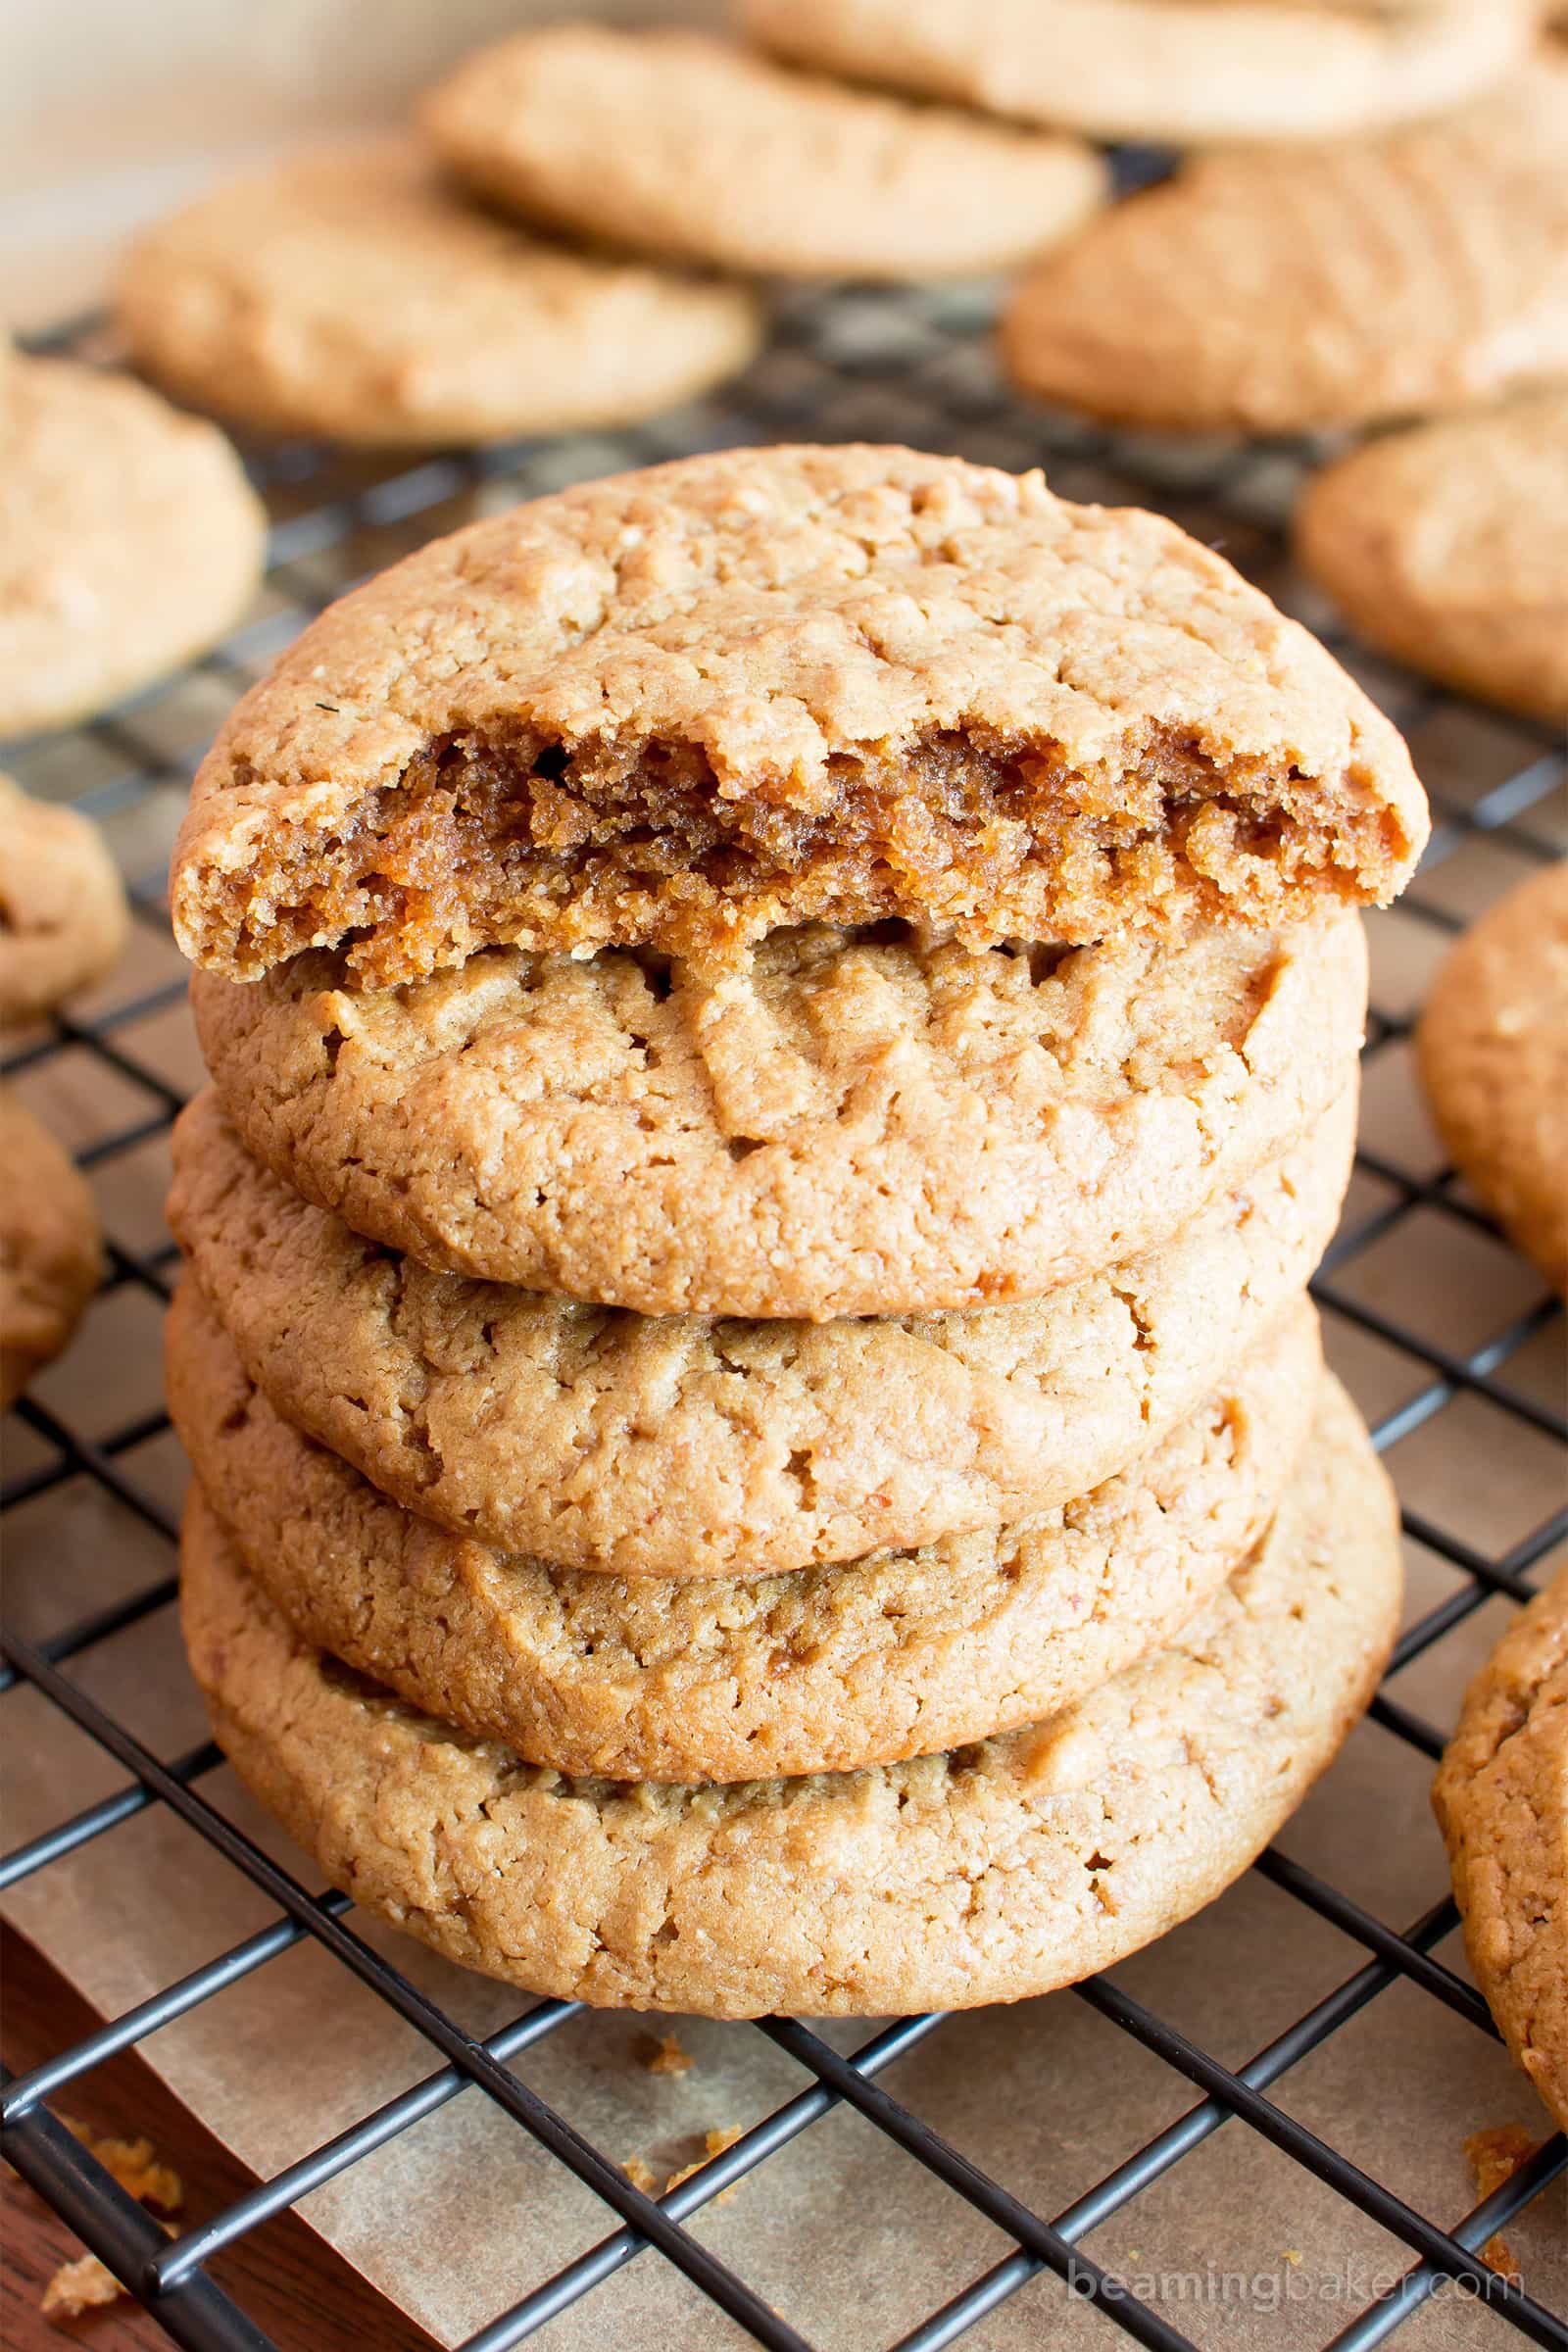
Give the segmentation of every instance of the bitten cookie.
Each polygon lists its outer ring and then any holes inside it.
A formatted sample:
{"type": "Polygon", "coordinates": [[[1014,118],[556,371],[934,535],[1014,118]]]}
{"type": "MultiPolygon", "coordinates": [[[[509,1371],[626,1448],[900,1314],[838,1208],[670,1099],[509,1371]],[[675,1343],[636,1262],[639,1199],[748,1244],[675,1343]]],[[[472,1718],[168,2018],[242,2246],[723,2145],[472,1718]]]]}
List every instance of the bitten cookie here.
{"type": "Polygon", "coordinates": [[[1533,379],[1568,373],[1568,70],[1541,61],[1463,112],[1370,141],[1337,141],[1283,156],[1255,149],[1200,157],[1169,182],[1114,208],[1026,278],[1003,323],[1004,365],[1023,390],[1113,421],[1187,430],[1292,433],[1461,409],[1533,379]]]}
{"type": "Polygon", "coordinates": [[[0,1088],[0,1409],[9,1408],[36,1372],[64,1349],[98,1284],[102,1265],[95,1204],[87,1182],[47,1129],[5,1089],[0,1088]]]}
{"type": "Polygon", "coordinates": [[[451,1733],[292,1635],[195,1489],[182,1549],[184,1637],[217,1738],[245,1781],[338,1886],[452,1959],[537,1991],[595,2003],[715,2014],[891,2014],[1036,1995],[1113,1963],[1210,1900],[1248,1865],[1330,1761],[1368,1700],[1395,1633],[1401,1578],[1391,1491],[1348,1400],[1329,1383],[1310,1453],[1262,1546],[1180,1637],[1043,1724],[919,1761],[852,1773],[691,1788],[570,1778],[523,1765],[511,1750],[451,1733]]]}
{"type": "Polygon", "coordinates": [[[1217,8],[1205,0],[740,0],[739,16],[747,30],[783,56],[849,75],[958,100],[1002,115],[1075,127],[1098,137],[1204,145],[1239,139],[1289,141],[1370,132],[1386,124],[1446,110],[1478,93],[1525,57],[1536,16],[1526,0],[1435,0],[1410,8],[1313,6],[1298,0],[1258,0],[1217,8]]]}
{"type": "Polygon", "coordinates": [[[358,1236],[251,1160],[208,1093],[175,1125],[170,1221],[205,1297],[270,1401],[410,1508],[463,1535],[554,1563],[631,1576],[727,1576],[788,1570],[1005,1522],[1072,1499],[1141,1455],[1249,1352],[1306,1281],[1335,1226],[1355,1132],[1353,1087],[1301,1145],[1218,1200],[1170,1243],[1031,1304],[926,1318],[876,1316],[814,1324],[647,1317],[434,1272],[358,1236]]]}
{"type": "Polygon", "coordinates": [[[1517,397],[1511,404],[1377,439],[1316,475],[1298,512],[1296,533],[1298,557],[1367,641],[1430,676],[1487,700],[1553,722],[1568,718],[1568,389],[1517,397]]]}
{"type": "Polygon", "coordinates": [[[127,927],[125,896],[117,867],[98,827],[74,808],[29,798],[8,777],[0,773],[0,1027],[35,1019],[111,972],[124,950],[127,927]]]}
{"type": "Polygon", "coordinates": [[[1439,1127],[1454,1162],[1518,1246],[1538,1264],[1559,1293],[1568,1298],[1568,860],[1555,862],[1510,892],[1474,924],[1450,954],[1427,1002],[1417,1037],[1420,1072],[1439,1127]]]}
{"type": "Polygon", "coordinates": [[[1468,1690],[1455,1738],[1445,1753],[1434,1788],[1434,1805],[1447,1845],[1471,1966],[1509,2048],[1560,2128],[1568,2130],[1568,1578],[1566,1571],[1519,1616],[1468,1690]]]}
{"type": "Polygon", "coordinates": [[[214,425],[181,415],[142,384],[74,363],[13,355],[0,375],[0,738],[56,727],[95,711],[207,649],[238,619],[261,577],[266,520],[233,451],[214,425]]]}
{"type": "Polygon", "coordinates": [[[344,1462],[283,1422],[251,1384],[200,1294],[185,1285],[169,1318],[170,1406],[206,1496],[261,1585],[300,1634],[440,1719],[505,1742],[533,1763],[619,1780],[708,1783],[860,1767],[959,1745],[1052,1713],[1179,1633],[1263,1536],[1306,1445],[1320,1368],[1315,1310],[1298,1300],[1198,1412],[1125,1473],[1080,1498],[1016,1525],[788,1576],[682,1583],[563,1571],[446,1533],[383,1497],[344,1462]]]}
{"type": "Polygon", "coordinates": [[[925,1312],[1033,1298],[1155,1246],[1296,1143],[1347,1090],[1361,1036],[1367,976],[1361,924],[1348,915],[1286,933],[1208,929],[1178,945],[1133,941],[1075,951],[1011,948],[982,953],[815,927],[772,934],[742,970],[715,978],[610,951],[584,961],[498,949],[403,990],[355,990],[339,956],[309,955],[246,988],[198,972],[191,996],[204,1055],[229,1118],[251,1151],[291,1186],[361,1232],[435,1267],[643,1313],[804,1317],[925,1312]]]}
{"type": "Polygon", "coordinates": [[[414,141],[400,138],[318,153],[220,188],[144,234],[127,260],[116,297],[117,318],[140,364],[179,396],[267,433],[319,434],[365,446],[465,442],[630,421],[692,397],[746,365],[760,340],[760,312],[746,291],[586,256],[527,236],[457,198],[414,141]]]}
{"type": "Polygon", "coordinates": [[[1155,514],[1067,505],[1044,481],[894,448],[735,450],[568,489],[436,541],[332,607],[237,707],[200,770],[171,877],[174,929],[193,961],[232,978],[254,978],[305,947],[343,944],[358,985],[405,982],[497,943],[574,953],[611,943],[743,964],[748,944],[789,922],[910,920],[977,944],[1182,932],[1208,918],[1274,924],[1398,891],[1426,838],[1426,807],[1401,739],[1324,650],[1217,557],[1155,514]]]}
{"type": "Polygon", "coordinates": [[[1109,193],[1103,161],[1081,141],[1000,125],[955,110],[916,106],[785,71],[754,53],[701,34],[665,29],[625,30],[578,23],[526,31],[467,59],[425,104],[423,123],[441,157],[477,194],[546,225],[656,256],[777,275],[897,279],[1008,268],[1076,229],[1109,193]]]}

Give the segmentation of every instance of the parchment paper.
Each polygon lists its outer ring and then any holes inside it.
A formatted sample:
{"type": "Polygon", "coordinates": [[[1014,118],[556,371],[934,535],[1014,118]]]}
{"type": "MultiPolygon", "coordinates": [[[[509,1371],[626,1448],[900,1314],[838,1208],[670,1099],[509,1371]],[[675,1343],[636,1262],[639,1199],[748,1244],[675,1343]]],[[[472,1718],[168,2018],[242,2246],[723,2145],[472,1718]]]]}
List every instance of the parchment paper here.
{"type": "MultiPolygon", "coordinates": [[[[771,2160],[692,2226],[825,2352],[892,2341],[1011,2249],[998,2232],[863,2122],[841,2111],[771,2160]]],[[[615,2227],[614,2216],[471,2089],[301,2207],[320,2233],[443,2343],[454,2343],[615,2227]]],[[[1247,2346],[1319,2344],[1408,2263],[1403,2247],[1234,2122],[1088,2241],[1199,2340],[1247,2346]]],[[[1067,1993],[949,2022],[885,2078],[901,2098],[1044,2215],[1063,2206],[1194,2101],[1178,2078],[1067,1993]]],[[[260,2174],[274,2172],[440,2063],[418,2038],[315,1947],[299,1946],[144,2044],[144,2055],[210,2129],[260,2174]]],[[[1546,2120],[1499,2047],[1425,1995],[1401,1984],[1387,1991],[1276,2087],[1287,2109],[1427,2213],[1454,2221],[1475,2202],[1461,2142],[1476,2128],[1514,2122],[1544,2135],[1546,2120]]],[[[101,2011],[113,2016],[268,1922],[268,1906],[161,1807],[140,1815],[11,1894],[5,1912],[101,2011]]],[[[750,2028],[677,2022],[694,2066],[682,2079],[647,2071],[648,2020],[590,2015],[571,2021],[518,2062],[528,2082],[606,2150],[666,2172],[697,2157],[707,2129],[753,2125],[807,2084],[799,2070],[750,2028]]],[[[1118,1982],[1228,2062],[1240,2063],[1363,1964],[1363,1951],[1253,1873],[1208,1912],[1115,1971],[1118,1982]]],[[[1410,1924],[1447,1886],[1420,1755],[1368,1723],[1279,1842],[1393,1925],[1410,1924]]],[[[1391,1461],[1407,1504],[1485,1548],[1500,1547],[1538,1524],[1562,1496],[1562,1468],[1548,1443],[1482,1401],[1458,1399],[1395,1449],[1391,1461]]],[[[10,1612],[37,1635],[168,1569],[167,1549],[77,1480],[17,1513],[8,1527],[10,1612]]],[[[1346,1269],[1345,1286],[1388,1313],[1464,1346],[1503,1327],[1541,1293],[1529,1270],[1486,1237],[1423,1214],[1346,1269]]],[[[645,2255],[544,2331],[560,2352],[698,2352],[743,2339],[658,2256],[645,2255]]],[[[85,1334],[36,1391],[88,1429],[106,1430],[158,1398],[156,1311],[134,1290],[95,1307],[85,1334]]],[[[168,1757],[204,1735],[169,1609],[76,1661],[80,1681],[168,1757]]],[[[8,1698],[9,1843],[43,1830],[118,1784],[117,1770],[29,1692],[8,1698]]],[[[1417,1176],[1441,1163],[1402,1051],[1374,1059],[1362,1130],[1379,1153],[1417,1176]]],[[[1464,1680],[1508,1618],[1498,1601],[1400,1678],[1396,1694],[1439,1727],[1449,1725],[1464,1680]]],[[[997,2310],[968,2338],[985,2352],[1012,2352],[1104,2326],[1043,2278],[997,2310]]],[[[76,1144],[124,1122],[129,1100],[74,1056],[22,1089],[76,1144]]],[[[517,1995],[453,1971],[356,1914],[356,1926],[459,2017],[485,2032],[517,2013],[517,1995]]],[[[1329,1352],[1369,1415],[1383,1414],[1425,1382],[1419,1364],[1329,1316],[1329,1352]]],[[[1376,1000],[1394,1010],[1417,1001],[1443,941],[1406,911],[1373,918],[1376,1000]]],[[[1568,2308],[1568,2215],[1560,2182],[1506,2233],[1538,2297],[1568,2308]]],[[[105,1221],[127,1243],[155,1239],[165,1171],[161,1142],[101,1173],[105,1221]]],[[[1515,877],[1516,861],[1488,845],[1422,886],[1464,912],[1515,877]]],[[[1450,2292],[1406,2328],[1411,2345],[1467,2347],[1494,2339],[1495,2323],[1450,2292]]],[[[126,1045],[184,1084],[197,1070],[183,1008],[127,1031],[126,1045]]],[[[1545,1398],[1561,1393],[1560,1323],[1506,1368],[1510,1382],[1545,1398]]],[[[184,1472],[167,1436],[122,1460],[144,1491],[174,1500],[184,1472]]],[[[224,1770],[200,1784],[211,1799],[274,1851],[282,1845],[224,1770]]],[[[1453,1590],[1453,1571],[1412,1546],[1409,1615],[1453,1590]]],[[[115,992],[128,996],[175,968],[172,951],[144,939],[115,992]]],[[[1348,1213],[1361,1217],[1387,1194],[1358,1175],[1348,1213]]],[[[848,2050],[875,2029],[837,2025],[828,2037],[848,2050]]],[[[21,1468],[36,1441],[20,1432],[8,1466],[21,1468]]],[[[1463,1968],[1456,1936],[1441,1956],[1463,1968]]]]}

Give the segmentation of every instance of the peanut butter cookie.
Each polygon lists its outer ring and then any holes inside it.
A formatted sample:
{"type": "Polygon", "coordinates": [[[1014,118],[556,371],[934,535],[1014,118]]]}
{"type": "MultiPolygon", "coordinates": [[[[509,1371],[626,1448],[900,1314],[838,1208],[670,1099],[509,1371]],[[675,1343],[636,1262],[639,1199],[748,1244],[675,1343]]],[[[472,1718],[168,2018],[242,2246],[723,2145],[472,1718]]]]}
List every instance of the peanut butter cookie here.
{"type": "Polygon", "coordinates": [[[64,1349],[98,1284],[102,1268],[97,1216],[90,1187],[56,1140],[8,1089],[0,1088],[0,1409],[9,1408],[34,1374],[64,1349]]]}
{"type": "Polygon", "coordinates": [[[119,960],[125,944],[128,912],[119,871],[98,827],[74,808],[29,798],[8,777],[0,773],[0,1027],[29,1021],[48,1013],[74,993],[104,978],[119,960]]]}

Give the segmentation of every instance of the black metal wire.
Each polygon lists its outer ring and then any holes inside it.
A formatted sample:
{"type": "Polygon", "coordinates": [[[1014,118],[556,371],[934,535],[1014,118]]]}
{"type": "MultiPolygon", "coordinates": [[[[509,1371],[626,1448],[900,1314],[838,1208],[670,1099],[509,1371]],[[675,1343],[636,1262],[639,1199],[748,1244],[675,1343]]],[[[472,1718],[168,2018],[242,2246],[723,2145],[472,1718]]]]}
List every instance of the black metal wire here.
{"type": "MultiPolygon", "coordinates": [[[[1254,2132],[1411,2250],[1411,2269],[1332,2338],[1342,2352],[1371,2352],[1446,2279],[1463,2279],[1501,2328],[1568,2352],[1568,2322],[1487,2270],[1476,2250],[1568,2167],[1560,2134],[1455,2227],[1419,2212],[1266,2095],[1298,2064],[1397,1984],[1488,2036],[1495,2031],[1476,1991],[1436,1955],[1457,1921],[1446,1888],[1402,1931],[1275,1848],[1254,1866],[1270,1885],[1365,1953],[1355,1970],[1243,2065],[1229,2068],[1108,1980],[1091,1980],[1077,1997],[1200,2091],[1198,2102],[1054,2215],[1036,2211],[943,2138],[878,2079],[945,2025],[939,2016],[899,2020],[846,2058],[797,2020],[729,2029],[764,2034],[806,2073],[808,2083],[661,2199],[650,2198],[510,2069],[579,2010],[538,2001],[478,2041],[353,1932],[347,1897],[311,1892],[246,1839],[201,1792],[220,1756],[209,1742],[166,1764],[85,1692],[73,1671],[101,1644],[171,1604],[172,1562],[134,1592],[37,1642],[0,1636],[0,1691],[29,1688],[119,1762],[125,1784],[0,1859],[0,1888],[78,1854],[139,1811],[158,1805],[177,1815],[270,1901],[269,1924],[21,2077],[0,2078],[0,2149],[190,2352],[269,2352],[270,2339],[210,2278],[211,2260],[453,2100],[479,2098],[498,2108],[602,2198],[616,2226],[472,2334],[464,2352],[507,2352],[649,2253],[673,2264],[758,2343],[796,2348],[805,2340],[743,2278],[683,2227],[717,2195],[847,2106],[1012,2242],[1012,2249],[901,2338],[904,2352],[933,2352],[963,2337],[1042,2272],[1054,2272],[1126,2335],[1160,2352],[1183,2352],[1191,2340],[1086,2254],[1083,2241],[1220,2132],[1254,2132]],[[54,2118],[52,2098],[309,1939],[408,2022],[442,2061],[432,2071],[214,2215],[170,2239],[54,2118]]],[[[1269,472],[1308,462],[1295,450],[1178,451],[1022,410],[1001,385],[985,351],[983,291],[872,293],[781,291],[770,350],[728,398],[593,444],[597,471],[739,441],[895,435],[1016,467],[1044,461],[1070,493],[1079,475],[1109,478],[1112,496],[1202,514],[1239,562],[1280,554],[1280,501],[1269,472]]],[[[253,462],[259,485],[276,503],[270,580],[287,608],[238,629],[190,672],[236,692],[302,622],[349,584],[359,533],[420,534],[434,509],[504,486],[519,497],[562,477],[551,444],[516,444],[346,478],[327,453],[294,444],[253,462]]],[[[1470,1350],[1394,1319],[1356,1291],[1357,1264],[1414,1214],[1446,1218],[1468,1234],[1492,1230],[1446,1171],[1421,1180],[1365,1150],[1357,1162],[1385,1199],[1336,1239],[1313,1289],[1321,1303],[1418,1370],[1418,1386],[1372,1433],[1386,1451],[1465,1394],[1544,1438],[1568,1442],[1568,1417],[1519,1385],[1510,1368],[1557,1311],[1541,1303],[1470,1350]]],[[[1389,1731],[1430,1758],[1444,1737],[1389,1686],[1495,1595],[1525,1601],[1540,1564],[1568,1532],[1562,1511],[1493,1557],[1424,1514],[1406,1513],[1406,1534],[1452,1568],[1457,1586],[1402,1636],[1373,1712],[1389,1731]]],[[[104,1168],[165,1132],[181,1091],[127,1041],[141,1023],[176,1005],[181,984],[170,981],[88,1018],[63,1018],[11,1054],[6,1074],[25,1078],[67,1052],[96,1067],[141,1106],[78,1156],[104,1168]]],[[[31,1398],[18,1412],[42,1457],[0,1486],[6,1512],[84,1478],[116,1512],[172,1544],[172,1515],[124,1464],[168,1427],[160,1408],[89,1436],[31,1398]]],[[[1517,750],[1516,764],[1468,805],[1444,791],[1423,877],[1476,838],[1497,840],[1527,862],[1552,855],[1541,821],[1565,773],[1562,750],[1543,728],[1491,717],[1517,750]]],[[[108,822],[190,779],[202,743],[167,748],[145,716],[160,688],[80,729],[82,807],[108,822]]],[[[132,1248],[111,1234],[106,1288],[167,1299],[173,1248],[132,1248]]],[[[1391,674],[1390,703],[1399,723],[1419,727],[1457,708],[1431,687],[1391,674]]],[[[165,930],[162,876],[137,873],[129,885],[139,923],[165,930]]],[[[1374,1004],[1367,1051],[1374,1057],[1407,1043],[1409,1020],[1374,1004]]],[[[1417,880],[1405,906],[1445,939],[1461,925],[1417,880]]],[[[50,345],[76,348],[92,322],[76,322],[50,345]]],[[[1157,159],[1126,159],[1133,177],[1157,170],[1157,159]]]]}

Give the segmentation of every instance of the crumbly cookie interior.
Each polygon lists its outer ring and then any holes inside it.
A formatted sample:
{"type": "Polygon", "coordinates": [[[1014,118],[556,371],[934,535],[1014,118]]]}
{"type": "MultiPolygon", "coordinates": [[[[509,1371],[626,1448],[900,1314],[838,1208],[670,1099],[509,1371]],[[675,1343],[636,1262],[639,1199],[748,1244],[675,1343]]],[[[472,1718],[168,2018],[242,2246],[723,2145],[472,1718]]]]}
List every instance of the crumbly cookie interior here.
{"type": "Polygon", "coordinates": [[[344,942],[355,973],[377,986],[413,978],[499,941],[559,953],[614,943],[723,964],[782,923],[910,921],[981,947],[1008,935],[1074,941],[1225,915],[1275,924],[1312,914],[1326,896],[1359,901],[1393,887],[1401,849],[1396,822],[1352,764],[1337,782],[1303,775],[1288,761],[1238,758],[1223,766],[1178,730],[1145,724],[1091,765],[1070,761],[1059,746],[946,730],[906,745],[835,753],[820,774],[719,777],[700,745],[611,733],[567,744],[507,722],[432,739],[392,784],[366,794],[349,823],[326,837],[306,823],[276,825],[243,870],[215,885],[238,972],[250,977],[307,946],[344,942]]]}

